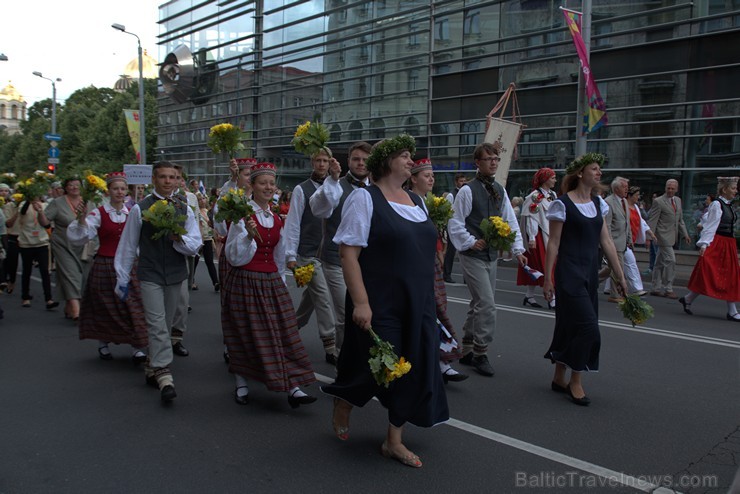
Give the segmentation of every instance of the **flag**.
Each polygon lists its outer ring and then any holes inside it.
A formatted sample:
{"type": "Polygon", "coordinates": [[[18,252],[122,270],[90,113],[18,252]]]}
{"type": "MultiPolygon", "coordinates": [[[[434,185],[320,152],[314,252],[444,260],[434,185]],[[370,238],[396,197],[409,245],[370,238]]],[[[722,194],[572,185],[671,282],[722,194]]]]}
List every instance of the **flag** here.
{"type": "Polygon", "coordinates": [[[206,190],[204,184],[202,180],[199,180],[198,189],[199,192],[204,196],[206,196],[206,190]]]}
{"type": "Polygon", "coordinates": [[[136,154],[136,161],[141,164],[141,160],[139,147],[140,131],[139,113],[138,110],[130,110],[124,109],[125,118],[128,131],[130,137],[136,154]]]}
{"type": "Polygon", "coordinates": [[[586,84],[586,91],[588,102],[588,110],[586,115],[584,115],[584,133],[589,133],[594,131],[603,126],[607,125],[608,121],[605,103],[600,94],[591,72],[585,45],[582,37],[580,28],[581,14],[570,10],[563,9],[564,15],[575,45],[580,61],[586,84]]]}

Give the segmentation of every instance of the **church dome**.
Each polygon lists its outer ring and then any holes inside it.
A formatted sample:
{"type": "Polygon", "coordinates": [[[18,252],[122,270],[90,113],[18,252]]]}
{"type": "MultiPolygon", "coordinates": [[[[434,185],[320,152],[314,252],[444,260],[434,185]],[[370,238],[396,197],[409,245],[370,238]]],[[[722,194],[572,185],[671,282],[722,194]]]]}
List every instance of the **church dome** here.
{"type": "MultiPolygon", "coordinates": [[[[158,72],[157,61],[153,57],[149,56],[146,50],[144,50],[142,56],[142,66],[143,78],[148,79],[156,79],[158,76],[158,72]]],[[[131,78],[138,81],[139,73],[139,69],[138,56],[125,65],[123,75],[131,78]]]]}
{"type": "MultiPolygon", "coordinates": [[[[122,75],[114,85],[114,89],[118,92],[123,92],[129,89],[132,86],[133,78],[127,75],[122,75]]],[[[137,78],[138,81],[138,75],[137,78]]]]}
{"type": "Polygon", "coordinates": [[[11,101],[25,102],[22,96],[14,86],[9,82],[7,86],[0,90],[0,100],[11,101]]]}

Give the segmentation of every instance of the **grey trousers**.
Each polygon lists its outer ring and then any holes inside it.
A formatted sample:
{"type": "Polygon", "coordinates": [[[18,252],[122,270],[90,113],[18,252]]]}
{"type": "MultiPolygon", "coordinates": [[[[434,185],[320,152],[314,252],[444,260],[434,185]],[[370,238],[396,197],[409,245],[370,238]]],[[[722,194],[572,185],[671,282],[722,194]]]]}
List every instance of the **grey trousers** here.
{"type": "Polygon", "coordinates": [[[332,302],[336,321],[335,328],[335,339],[336,355],[338,356],[343,342],[345,321],[345,303],[347,290],[341,265],[323,263],[323,269],[328,288],[331,294],[332,302]]]}
{"type": "Polygon", "coordinates": [[[652,275],[653,290],[671,292],[673,291],[673,283],[675,275],[675,268],[676,260],[673,246],[666,246],[660,245],[652,275]]]}
{"type": "Polygon", "coordinates": [[[463,254],[459,256],[464,278],[471,295],[471,299],[465,322],[463,326],[463,354],[467,355],[471,350],[476,355],[482,355],[486,353],[495,331],[497,310],[494,299],[496,284],[496,276],[497,266],[496,261],[485,261],[463,254]]]}
{"type": "Polygon", "coordinates": [[[177,305],[180,299],[183,287],[187,291],[187,280],[183,280],[180,284],[162,285],[145,281],[140,281],[141,287],[142,299],[148,331],[149,345],[149,367],[154,368],[168,367],[172,361],[173,355],[169,329],[172,323],[177,305]]]}
{"type": "Polygon", "coordinates": [[[329,290],[321,261],[316,258],[297,256],[297,264],[301,266],[314,262],[314,272],[312,280],[303,290],[300,303],[296,311],[296,315],[299,329],[306,325],[315,309],[319,335],[326,353],[335,353],[335,319],[329,290]]]}
{"type": "Polygon", "coordinates": [[[187,329],[188,313],[189,299],[190,293],[189,289],[191,281],[187,280],[182,285],[180,291],[181,291],[171,324],[169,327],[171,328],[171,342],[173,345],[178,342],[181,342],[187,329]]]}

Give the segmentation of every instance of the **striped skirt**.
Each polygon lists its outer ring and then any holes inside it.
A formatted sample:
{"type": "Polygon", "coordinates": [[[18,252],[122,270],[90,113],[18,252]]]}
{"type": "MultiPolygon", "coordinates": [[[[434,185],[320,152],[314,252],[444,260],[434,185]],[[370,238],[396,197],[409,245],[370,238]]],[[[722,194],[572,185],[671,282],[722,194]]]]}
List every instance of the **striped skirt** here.
{"type": "Polygon", "coordinates": [[[148,345],[147,330],[139,283],[134,268],[131,278],[131,284],[126,302],[121,302],[114,292],[116,284],[116,276],[113,257],[96,256],[93,262],[81,301],[79,325],[79,339],[93,339],[118,344],[128,344],[135,348],[144,348],[148,345]]]}
{"type": "MultiPolygon", "coordinates": [[[[459,344],[460,342],[457,338],[455,331],[449,318],[446,311],[447,307],[447,296],[442,267],[435,256],[435,280],[434,289],[436,309],[436,314],[437,318],[447,330],[455,341],[459,344]]],[[[447,362],[460,359],[462,355],[459,346],[449,351],[445,351],[440,347],[440,360],[447,362]]],[[[442,333],[439,340],[443,343],[450,338],[442,333]]]]}
{"type": "Polygon", "coordinates": [[[224,297],[221,316],[224,339],[230,357],[229,372],[264,383],[270,391],[286,392],[297,386],[307,385],[316,381],[310,360],[300,337],[292,300],[285,284],[278,273],[262,273],[232,268],[224,280],[222,290],[224,297]]]}

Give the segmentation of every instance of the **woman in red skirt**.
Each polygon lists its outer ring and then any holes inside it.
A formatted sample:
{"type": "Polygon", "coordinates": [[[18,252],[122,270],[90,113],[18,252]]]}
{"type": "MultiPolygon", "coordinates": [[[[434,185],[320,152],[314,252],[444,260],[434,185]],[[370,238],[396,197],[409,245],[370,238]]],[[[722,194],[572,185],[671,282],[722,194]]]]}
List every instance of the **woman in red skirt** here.
{"type": "Polygon", "coordinates": [[[691,304],[701,294],[728,302],[726,318],[731,321],[740,322],[740,317],[736,305],[740,298],[740,268],[736,241],[733,229],[737,216],[731,205],[737,193],[738,177],[718,177],[718,197],[709,206],[705,218],[702,222],[703,228],[697,245],[700,249],[699,257],[688,283],[689,294],[679,299],[685,313],[693,315],[691,304]]]}
{"type": "Polygon", "coordinates": [[[98,356],[105,361],[113,358],[108,346],[111,343],[132,345],[132,359],[137,363],[146,361],[145,350],[148,344],[147,329],[138,281],[135,275],[131,277],[131,287],[127,298],[124,303],[114,293],[116,282],[116,273],[113,265],[116,250],[130,210],[124,205],[127,191],[126,175],[121,172],[113,172],[106,176],[110,203],[94,209],[90,213],[75,220],[68,226],[67,235],[69,242],[74,245],[83,245],[98,236],[100,244],[86,283],[81,303],[79,326],[79,339],[98,339],[98,356]]]}
{"type": "MultiPolygon", "coordinates": [[[[522,305],[537,308],[543,307],[534,298],[536,286],[543,286],[544,276],[535,277],[532,273],[536,271],[544,275],[545,269],[546,246],[549,238],[549,222],[546,217],[548,209],[557,196],[552,189],[556,183],[555,172],[549,168],[541,168],[535,174],[533,180],[533,191],[526,197],[522,206],[521,217],[521,229],[524,241],[527,247],[525,254],[528,261],[528,267],[534,271],[527,272],[522,266],[518,266],[517,285],[528,287],[522,305]]],[[[548,304],[548,308],[555,309],[554,297],[548,304]]]]}
{"type": "Polygon", "coordinates": [[[276,169],[271,163],[259,163],[251,167],[250,176],[253,198],[250,202],[256,214],[230,226],[225,247],[226,257],[232,268],[223,283],[222,329],[229,356],[229,371],[236,376],[235,402],[242,405],[247,404],[249,392],[247,378],[264,383],[270,391],[287,392],[289,405],[294,408],[317,401],[315,397],[307,395],[299,388],[316,381],[308,355],[300,337],[292,300],[284,280],[285,254],[281,218],[271,210],[271,202],[275,189],[276,169]]]}

